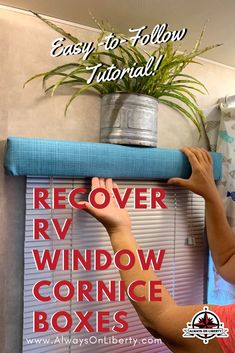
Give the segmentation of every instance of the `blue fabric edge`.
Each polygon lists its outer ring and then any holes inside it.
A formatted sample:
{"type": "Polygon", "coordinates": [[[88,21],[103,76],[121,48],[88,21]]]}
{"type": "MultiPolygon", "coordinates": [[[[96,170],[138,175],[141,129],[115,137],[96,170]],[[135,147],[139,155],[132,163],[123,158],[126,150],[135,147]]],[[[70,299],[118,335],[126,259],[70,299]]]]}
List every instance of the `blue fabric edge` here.
{"type": "MultiPolygon", "coordinates": [[[[191,168],[187,159],[183,153],[177,149],[146,147],[126,146],[93,142],[80,142],[18,137],[9,137],[5,147],[4,166],[7,174],[13,176],[46,176],[89,177],[96,176],[103,177],[151,179],[168,179],[171,177],[189,177],[191,173],[191,168]],[[58,164],[64,163],[68,166],[67,170],[58,164]],[[66,158],[71,155],[71,162],[66,158]],[[64,151],[67,151],[65,157],[63,161],[64,151]],[[44,161],[41,157],[44,151],[44,161]],[[161,165],[157,166],[160,160],[161,165]]],[[[211,152],[214,164],[214,179],[217,181],[221,179],[222,173],[222,154],[211,152]]]]}

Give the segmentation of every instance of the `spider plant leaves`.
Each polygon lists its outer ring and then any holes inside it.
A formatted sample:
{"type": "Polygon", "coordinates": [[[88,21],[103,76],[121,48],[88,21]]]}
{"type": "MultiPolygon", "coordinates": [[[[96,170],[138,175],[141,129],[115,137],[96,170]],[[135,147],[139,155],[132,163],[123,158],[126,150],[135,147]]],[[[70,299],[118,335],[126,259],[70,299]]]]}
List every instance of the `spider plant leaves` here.
{"type": "Polygon", "coordinates": [[[45,83],[47,79],[51,76],[53,76],[58,75],[61,71],[74,67],[74,66],[77,67],[80,65],[77,63],[67,63],[69,64],[64,64],[57,67],[56,68],[49,71],[37,74],[28,79],[24,84],[23,87],[25,87],[28,83],[36,78],[43,77],[43,88],[45,88],[45,83]]]}
{"type": "MultiPolygon", "coordinates": [[[[79,77],[78,78],[75,76],[76,78],[72,80],[68,80],[69,77],[73,77],[69,75],[65,75],[67,76],[65,77],[52,86],[50,87],[52,88],[51,92],[51,96],[53,96],[58,88],[62,85],[64,85],[64,84],[73,82],[75,85],[79,85],[84,84],[86,83],[86,79],[79,77]]],[[[46,89],[45,92],[47,91],[46,89]]]]}
{"type": "Polygon", "coordinates": [[[194,94],[187,89],[181,86],[174,86],[176,87],[172,87],[171,86],[170,91],[174,93],[174,92],[177,93],[183,92],[190,97],[195,104],[197,104],[196,98],[194,94]]]}
{"type": "MultiPolygon", "coordinates": [[[[87,81],[84,78],[84,82],[81,78],[81,80],[80,84],[77,79],[71,79],[73,80],[68,80],[64,82],[63,82],[59,85],[62,86],[68,84],[80,85],[85,84],[83,83],[87,81]]],[[[45,89],[45,93],[46,93],[54,88],[55,85],[53,85],[49,86],[49,87],[45,89]]]]}
{"type": "Polygon", "coordinates": [[[121,63],[125,63],[125,62],[124,58],[118,55],[113,53],[114,52],[107,52],[101,51],[103,52],[95,52],[93,53],[93,57],[98,56],[103,56],[101,55],[108,57],[112,62],[112,60],[116,63],[118,63],[119,60],[121,63]]]}
{"type": "Polygon", "coordinates": [[[32,11],[31,11],[32,13],[45,23],[54,30],[62,35],[71,41],[76,44],[80,42],[79,39],[69,33],[68,33],[61,28],[56,25],[50,21],[36,13],[32,11]]]}
{"type": "Polygon", "coordinates": [[[78,75],[86,72],[86,69],[81,65],[79,65],[78,68],[77,68],[71,72],[66,74],[63,74],[64,77],[55,84],[54,83],[54,87],[52,91],[52,96],[53,96],[56,90],[61,84],[68,79],[72,78],[77,80],[77,83],[81,83],[81,82],[85,83],[86,82],[85,78],[81,77],[78,76],[78,75]]]}
{"type": "Polygon", "coordinates": [[[42,72],[44,73],[40,73],[33,76],[26,81],[24,82],[23,87],[24,89],[26,85],[27,83],[28,85],[28,83],[36,78],[42,77],[46,77],[44,76],[47,75],[48,72],[42,72]]]}
{"type": "Polygon", "coordinates": [[[201,121],[202,125],[204,125],[204,129],[205,128],[206,120],[206,118],[200,109],[198,111],[198,115],[201,121]]]}
{"type": "Polygon", "coordinates": [[[196,51],[198,50],[200,46],[205,33],[205,26],[204,26],[197,41],[196,42],[194,48],[193,47],[192,53],[198,52],[196,51]]]}
{"type": "Polygon", "coordinates": [[[188,98],[186,97],[178,91],[176,92],[171,93],[169,92],[164,92],[162,96],[159,97],[170,97],[175,99],[186,105],[187,108],[191,110],[193,116],[197,119],[197,113],[196,115],[198,109],[196,105],[188,98]]]}
{"type": "MultiPolygon", "coordinates": [[[[194,77],[190,75],[186,74],[179,73],[176,77],[182,77],[190,80],[192,80],[187,82],[192,83],[193,83],[198,85],[202,87],[204,88],[202,89],[206,89],[205,90],[208,94],[208,91],[206,87],[202,82],[198,80],[194,77]]],[[[178,82],[180,81],[176,81],[174,82],[178,82]]]]}
{"type": "Polygon", "coordinates": [[[159,101],[161,103],[168,106],[177,111],[181,114],[187,118],[192,121],[197,128],[200,136],[201,134],[201,127],[197,120],[185,109],[178,104],[172,101],[170,101],[166,99],[160,98],[159,101]]]}
{"type": "Polygon", "coordinates": [[[68,101],[65,108],[64,115],[66,116],[67,111],[70,105],[74,99],[81,95],[83,91],[86,91],[89,87],[89,89],[94,88],[99,92],[102,94],[104,93],[97,82],[96,82],[89,84],[85,85],[80,89],[73,94],[68,101]]]}

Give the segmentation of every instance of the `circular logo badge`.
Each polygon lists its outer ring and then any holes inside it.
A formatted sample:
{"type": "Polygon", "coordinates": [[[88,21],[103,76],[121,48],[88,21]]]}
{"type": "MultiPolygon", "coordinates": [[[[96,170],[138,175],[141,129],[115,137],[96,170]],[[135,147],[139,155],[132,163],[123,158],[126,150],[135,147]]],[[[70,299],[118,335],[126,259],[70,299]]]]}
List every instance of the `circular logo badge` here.
{"type": "Polygon", "coordinates": [[[183,331],[184,332],[183,337],[188,338],[196,337],[203,341],[204,344],[206,344],[212,339],[216,337],[228,337],[228,329],[224,328],[224,324],[220,320],[218,316],[206,306],[205,306],[202,311],[196,313],[192,319],[192,321],[187,323],[187,328],[184,328],[183,331]]]}

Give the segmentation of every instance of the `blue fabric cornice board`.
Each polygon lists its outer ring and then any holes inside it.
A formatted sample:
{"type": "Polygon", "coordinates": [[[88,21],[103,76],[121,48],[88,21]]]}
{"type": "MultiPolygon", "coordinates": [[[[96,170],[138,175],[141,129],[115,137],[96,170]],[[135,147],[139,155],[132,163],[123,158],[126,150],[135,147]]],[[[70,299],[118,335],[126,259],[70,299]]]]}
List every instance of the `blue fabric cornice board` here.
{"type": "MultiPolygon", "coordinates": [[[[4,163],[7,174],[14,176],[47,176],[90,177],[95,176],[102,177],[125,178],[129,179],[133,178],[152,179],[167,179],[173,177],[177,177],[188,178],[191,173],[191,167],[186,157],[181,151],[174,149],[153,148],[139,147],[129,147],[118,145],[100,143],[82,142],[75,142],[40,139],[10,137],[7,141],[5,155],[5,161],[4,163]]],[[[222,161],[222,156],[217,153],[211,153],[214,163],[214,179],[218,181],[221,177],[222,161]]]]}

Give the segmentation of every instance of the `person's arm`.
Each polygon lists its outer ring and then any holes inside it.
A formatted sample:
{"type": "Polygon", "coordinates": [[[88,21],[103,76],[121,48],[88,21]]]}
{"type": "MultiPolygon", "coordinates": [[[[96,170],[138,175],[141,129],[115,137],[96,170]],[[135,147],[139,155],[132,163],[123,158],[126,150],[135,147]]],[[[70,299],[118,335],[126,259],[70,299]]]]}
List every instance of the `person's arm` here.
{"type": "Polygon", "coordinates": [[[218,271],[224,279],[232,283],[235,283],[235,273],[234,269],[235,263],[235,237],[228,223],[222,203],[222,201],[216,187],[213,176],[213,162],[211,157],[205,149],[201,148],[184,148],[181,150],[185,153],[189,160],[192,168],[192,174],[189,179],[173,178],[168,181],[168,183],[182,186],[200,195],[205,199],[206,219],[206,225],[208,241],[212,254],[215,265],[218,271]]]}
{"type": "MultiPolygon", "coordinates": [[[[195,313],[203,309],[203,305],[177,306],[173,299],[162,284],[162,302],[143,300],[145,301],[131,301],[143,324],[153,336],[161,338],[166,345],[175,353],[222,353],[217,340],[212,340],[205,346],[202,341],[195,338],[189,339],[182,338],[183,331],[181,330],[186,327],[187,322],[191,321],[195,313]]],[[[97,209],[93,207],[87,202],[80,202],[86,205],[85,210],[92,215],[103,224],[109,234],[112,246],[115,253],[120,250],[125,249],[130,250],[134,255],[139,247],[131,231],[131,222],[128,213],[126,209],[120,209],[113,198],[111,196],[111,201],[109,205],[103,209],[97,209]]],[[[121,270],[120,274],[125,283],[126,289],[130,283],[137,280],[142,280],[148,283],[153,280],[157,280],[157,277],[150,267],[148,270],[142,270],[137,255],[134,267],[128,270],[121,270]]],[[[92,178],[92,189],[100,187],[108,190],[112,196],[112,188],[118,188],[118,186],[112,182],[112,179],[92,178]]],[[[139,296],[147,296],[148,293],[147,286],[139,286],[134,293],[139,296]]],[[[97,202],[102,204],[102,194],[97,194],[97,202]]],[[[123,255],[121,260],[124,264],[127,260],[123,255]]],[[[210,306],[211,310],[214,307],[210,306]]]]}
{"type": "MultiPolygon", "coordinates": [[[[175,302],[163,284],[161,290],[162,301],[131,301],[141,321],[146,328],[154,337],[161,338],[164,343],[175,353],[222,353],[217,341],[216,340],[210,341],[207,346],[197,339],[187,339],[182,337],[183,332],[182,329],[186,327],[187,322],[190,322],[195,314],[203,309],[203,305],[177,306],[175,302]]],[[[135,255],[139,247],[132,233],[130,228],[125,228],[121,227],[119,231],[118,227],[112,231],[108,230],[113,249],[115,254],[118,250],[128,249],[135,255]]],[[[155,273],[150,267],[148,270],[143,270],[140,266],[138,257],[136,255],[136,261],[134,266],[128,271],[120,271],[121,280],[124,280],[126,289],[131,282],[141,279],[147,283],[158,279],[155,273]]],[[[138,296],[143,296],[147,297],[148,293],[148,287],[139,286],[134,293],[138,296]]],[[[127,262],[126,261],[125,257],[122,262],[123,263],[127,262]]],[[[212,305],[209,309],[213,309],[212,305]]]]}

